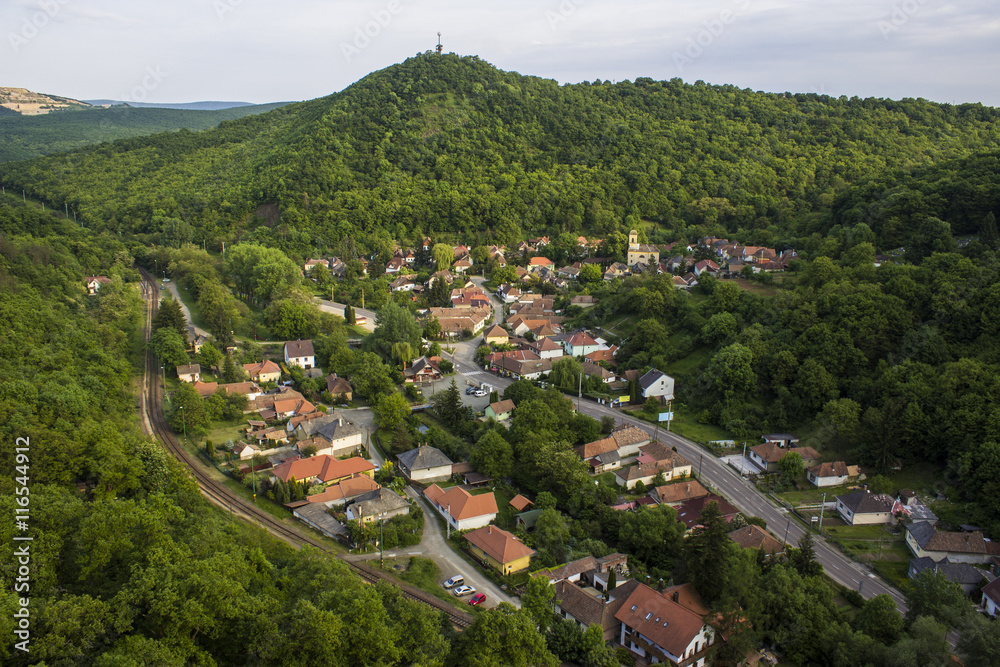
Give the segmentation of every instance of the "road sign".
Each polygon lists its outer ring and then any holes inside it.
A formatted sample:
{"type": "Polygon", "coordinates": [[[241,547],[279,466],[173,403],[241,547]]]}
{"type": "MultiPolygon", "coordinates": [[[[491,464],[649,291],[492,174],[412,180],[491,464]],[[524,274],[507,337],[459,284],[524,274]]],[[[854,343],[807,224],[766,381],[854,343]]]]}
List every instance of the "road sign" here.
{"type": "Polygon", "coordinates": [[[673,418],[673,412],[664,412],[659,414],[659,422],[667,421],[671,421],[673,418]]]}

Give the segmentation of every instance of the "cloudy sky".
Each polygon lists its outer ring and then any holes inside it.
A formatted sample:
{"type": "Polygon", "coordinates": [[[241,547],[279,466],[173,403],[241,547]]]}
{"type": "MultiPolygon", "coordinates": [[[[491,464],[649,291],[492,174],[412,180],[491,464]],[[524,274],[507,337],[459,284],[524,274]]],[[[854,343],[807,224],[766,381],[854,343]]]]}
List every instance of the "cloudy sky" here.
{"type": "Polygon", "coordinates": [[[264,102],[310,99],[338,91],[367,74],[434,47],[441,30],[446,52],[476,55],[502,69],[569,82],[673,77],[768,91],[810,92],[865,97],[920,97],[948,103],[977,102],[1000,107],[1000,13],[995,0],[653,0],[506,0],[486,3],[473,0],[81,0],[5,0],[0,7],[0,84],[82,99],[105,98],[162,103],[213,100],[264,102]]]}

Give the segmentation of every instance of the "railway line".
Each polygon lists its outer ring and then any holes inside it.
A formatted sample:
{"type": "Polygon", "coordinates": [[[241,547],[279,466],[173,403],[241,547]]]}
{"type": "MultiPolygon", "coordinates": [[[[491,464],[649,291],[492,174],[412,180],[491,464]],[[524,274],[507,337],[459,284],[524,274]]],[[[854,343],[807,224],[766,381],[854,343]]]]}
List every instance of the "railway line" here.
{"type": "MultiPolygon", "coordinates": [[[[364,563],[355,563],[332,551],[323,544],[300,531],[287,526],[253,504],[233,493],[223,484],[209,475],[202,464],[183,445],[175,436],[167,422],[162,409],[164,388],[157,382],[159,367],[152,353],[147,349],[145,359],[145,372],[142,402],[147,426],[153,436],[161,441],[170,453],[190,471],[202,493],[212,503],[266,530],[275,536],[300,548],[307,545],[339,559],[364,580],[373,584],[383,581],[399,588],[406,598],[425,604],[443,613],[456,628],[463,629],[472,624],[474,617],[417,588],[401,584],[387,574],[364,563]]],[[[144,292],[147,302],[146,330],[145,334],[147,342],[151,334],[151,323],[159,303],[159,288],[154,276],[140,268],[146,285],[144,292]]]]}

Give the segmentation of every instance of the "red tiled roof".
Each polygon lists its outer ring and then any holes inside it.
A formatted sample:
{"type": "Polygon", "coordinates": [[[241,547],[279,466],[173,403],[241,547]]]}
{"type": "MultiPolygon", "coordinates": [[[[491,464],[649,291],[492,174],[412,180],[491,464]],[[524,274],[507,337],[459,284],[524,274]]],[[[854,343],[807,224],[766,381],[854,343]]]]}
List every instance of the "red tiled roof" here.
{"type": "Polygon", "coordinates": [[[516,496],[509,501],[509,503],[513,508],[519,512],[522,512],[527,507],[533,504],[530,500],[521,494],[517,494],[516,496]]]}
{"type": "Polygon", "coordinates": [[[487,493],[474,496],[461,487],[451,487],[446,492],[435,483],[425,490],[425,495],[433,502],[446,509],[450,506],[451,516],[456,520],[462,520],[475,517],[498,513],[495,497],[493,493],[487,493]]]}
{"type": "Polygon", "coordinates": [[[634,629],[674,655],[682,656],[690,644],[702,630],[704,622],[701,616],[655,591],[648,586],[641,583],[620,608],[615,618],[629,627],[634,629]]]}
{"type": "Polygon", "coordinates": [[[375,466],[370,462],[360,457],[353,457],[348,459],[340,460],[328,455],[322,455],[286,462],[274,468],[273,474],[286,482],[293,476],[298,480],[317,478],[324,482],[357,475],[374,470],[375,466]]]}
{"type": "Polygon", "coordinates": [[[467,533],[462,537],[499,562],[505,564],[537,553],[525,545],[510,533],[492,525],[488,525],[467,533]]]}

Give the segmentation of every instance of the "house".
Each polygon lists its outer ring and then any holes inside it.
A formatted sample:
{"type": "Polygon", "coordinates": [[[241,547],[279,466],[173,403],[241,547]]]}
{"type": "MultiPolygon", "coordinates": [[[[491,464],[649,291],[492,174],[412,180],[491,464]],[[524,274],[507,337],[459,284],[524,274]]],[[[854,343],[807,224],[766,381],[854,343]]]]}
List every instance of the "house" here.
{"type": "Polygon", "coordinates": [[[721,516],[728,524],[739,513],[738,509],[721,497],[713,494],[686,501],[677,508],[678,520],[685,524],[689,530],[699,525],[702,513],[710,503],[717,503],[721,516]]]}
{"type": "Polygon", "coordinates": [[[507,331],[500,325],[494,325],[483,334],[484,343],[488,345],[506,345],[509,341],[509,336],[507,331]]]}
{"type": "Polygon", "coordinates": [[[963,532],[949,532],[937,530],[934,525],[927,521],[917,521],[906,526],[906,544],[916,558],[929,557],[938,563],[946,557],[952,563],[983,564],[988,563],[996,556],[1000,556],[1000,543],[986,541],[981,531],[963,532]]]}
{"type": "Polygon", "coordinates": [[[659,249],[656,245],[639,243],[638,238],[638,231],[633,229],[629,234],[629,244],[627,254],[627,262],[628,266],[657,264],[659,261],[659,249]]]}
{"type": "Polygon", "coordinates": [[[442,378],[442,374],[439,368],[435,365],[431,363],[427,357],[423,356],[413,361],[411,365],[403,371],[404,381],[412,383],[423,383],[436,381],[442,378]]]}
{"type": "Polygon", "coordinates": [[[995,618],[1000,614],[1000,577],[992,581],[982,588],[983,598],[983,604],[986,611],[989,615],[995,618]]]}
{"type": "Polygon", "coordinates": [[[658,486],[651,492],[651,496],[659,503],[673,506],[677,506],[689,500],[700,498],[708,495],[710,493],[696,480],[686,480],[663,486],[658,486]]]}
{"type": "Polygon", "coordinates": [[[312,340],[298,340],[286,342],[284,348],[284,359],[286,364],[299,366],[305,369],[309,369],[315,367],[315,355],[312,340]]]}
{"type": "Polygon", "coordinates": [[[361,475],[366,475],[373,478],[375,467],[371,462],[359,457],[354,457],[342,460],[328,455],[318,455],[309,458],[286,461],[272,469],[271,473],[274,478],[278,478],[287,483],[293,477],[298,481],[305,481],[314,482],[326,485],[361,475]]]}
{"type": "Polygon", "coordinates": [[[190,364],[188,365],[178,365],[176,368],[178,379],[183,382],[192,383],[196,383],[200,382],[201,373],[200,364],[190,364]]]}
{"type": "Polygon", "coordinates": [[[258,363],[243,364],[243,368],[251,380],[260,384],[271,382],[277,383],[281,376],[281,369],[279,365],[269,359],[258,363]]]}
{"type": "Polygon", "coordinates": [[[515,525],[523,527],[527,532],[533,529],[538,519],[545,510],[539,509],[534,509],[521,512],[515,516],[515,525]]]}
{"type": "Polygon", "coordinates": [[[702,260],[696,263],[694,267],[694,271],[695,275],[700,276],[704,273],[708,273],[710,275],[717,275],[719,271],[719,266],[711,260],[702,260]]]}
{"type": "MultiPolygon", "coordinates": [[[[240,460],[250,460],[256,455],[260,454],[261,449],[258,445],[251,443],[240,442],[233,447],[233,453],[237,455],[240,460]]],[[[260,433],[266,433],[264,430],[260,433]]]]}
{"type": "Polygon", "coordinates": [[[512,285],[504,283],[499,286],[496,291],[497,297],[506,303],[514,303],[518,301],[521,295],[521,291],[512,285]]]}
{"type": "Polygon", "coordinates": [[[377,482],[365,475],[359,475],[327,486],[321,493],[310,495],[303,500],[286,504],[290,509],[311,503],[321,504],[325,507],[340,507],[366,494],[381,488],[377,482]]]}
{"type": "Polygon", "coordinates": [[[848,467],[845,462],[840,461],[822,463],[812,467],[807,472],[807,477],[808,481],[818,487],[837,486],[845,483],[849,479],[848,471],[848,467]]]}
{"type": "Polygon", "coordinates": [[[622,278],[628,276],[630,272],[628,266],[620,262],[615,262],[609,266],[603,275],[603,280],[608,281],[618,278],[622,278]]]}
{"type": "Polygon", "coordinates": [[[497,360],[495,368],[502,376],[514,378],[516,380],[524,379],[531,380],[537,380],[545,373],[550,373],[552,366],[552,359],[537,359],[510,357],[504,357],[497,360]]]}
{"type": "Polygon", "coordinates": [[[585,360],[595,364],[603,362],[613,367],[617,366],[617,362],[615,359],[615,355],[618,349],[617,345],[612,345],[610,348],[598,350],[590,353],[584,356],[585,360]]]}
{"type": "Polygon", "coordinates": [[[111,280],[105,276],[91,276],[89,277],[85,277],[84,281],[89,295],[93,295],[98,293],[102,285],[106,285],[111,283],[111,280]]]}
{"type": "Polygon", "coordinates": [[[596,625],[602,628],[604,642],[611,642],[617,639],[619,623],[614,616],[640,583],[633,579],[628,579],[609,591],[606,600],[603,592],[592,586],[581,586],[567,580],[560,580],[555,583],[556,591],[555,612],[564,619],[576,623],[582,630],[592,625],[596,625]]]}
{"type": "Polygon", "coordinates": [[[850,525],[858,525],[895,523],[895,518],[893,514],[894,499],[884,494],[873,494],[867,490],[861,490],[836,497],[836,508],[838,513],[845,522],[850,525]]]}
{"type": "Polygon", "coordinates": [[[578,332],[569,336],[564,342],[564,348],[567,355],[575,357],[579,356],[582,357],[592,352],[599,350],[601,346],[592,336],[585,332],[578,332]]]}
{"type": "Polygon", "coordinates": [[[430,446],[424,445],[402,453],[397,457],[400,469],[410,482],[425,482],[446,480],[451,476],[453,462],[438,449],[430,446]]]}
{"type": "Polygon", "coordinates": [[[530,500],[521,494],[518,494],[508,502],[517,512],[523,512],[525,509],[533,504],[530,500]]]}
{"type": "Polygon", "coordinates": [[[391,490],[384,488],[378,488],[356,498],[347,505],[346,515],[348,520],[358,520],[361,524],[366,524],[376,520],[387,520],[396,516],[408,514],[410,507],[406,500],[391,490]]]}
{"type": "Polygon", "coordinates": [[[515,403],[508,399],[489,404],[484,412],[487,419],[492,419],[496,421],[505,421],[510,418],[515,408],[515,403]]]}
{"type": "Polygon", "coordinates": [[[578,295],[571,298],[570,304],[578,306],[582,308],[588,308],[596,305],[597,299],[591,295],[578,295]]]}
{"type": "Polygon", "coordinates": [[[541,268],[551,269],[555,266],[554,262],[546,257],[542,256],[537,256],[530,259],[528,263],[528,271],[532,273],[537,273],[541,268]]]}
{"type": "Polygon", "coordinates": [[[976,567],[970,563],[953,562],[947,557],[936,563],[932,558],[926,557],[914,558],[909,560],[908,578],[915,579],[923,570],[930,570],[944,575],[946,579],[959,585],[968,596],[979,589],[986,574],[985,570],[976,567]]]}
{"type": "Polygon", "coordinates": [[[733,531],[728,534],[730,539],[743,549],[752,548],[758,549],[765,554],[770,555],[784,551],[784,545],[765,530],[759,526],[752,524],[748,525],[733,531]]]}
{"type": "Polygon", "coordinates": [[[416,288],[415,274],[407,275],[399,274],[390,284],[390,291],[394,293],[403,291],[412,292],[416,288]]]}
{"type": "Polygon", "coordinates": [[[351,401],[353,397],[353,389],[350,383],[346,379],[339,377],[336,373],[332,373],[326,377],[327,390],[335,400],[339,400],[338,397],[343,397],[344,400],[351,401]]]}
{"type": "Polygon", "coordinates": [[[662,372],[656,369],[652,369],[638,379],[640,391],[643,398],[657,397],[664,401],[672,401],[674,398],[674,379],[662,372]]]}
{"type": "Polygon", "coordinates": [[[459,274],[463,274],[473,267],[473,263],[468,259],[463,257],[463,258],[457,260],[452,264],[451,270],[455,273],[459,274]]]}
{"type": "Polygon", "coordinates": [[[589,462],[594,474],[618,468],[625,462],[631,462],[632,458],[639,455],[640,447],[649,443],[651,438],[649,434],[640,428],[632,426],[624,426],[613,431],[608,437],[576,447],[574,451],[584,460],[589,462]]]}
{"type": "Polygon", "coordinates": [[[350,454],[357,455],[361,454],[363,450],[363,430],[339,417],[319,426],[314,432],[313,438],[316,443],[317,453],[338,457],[350,454]]]}
{"type": "Polygon", "coordinates": [[[759,468],[762,472],[771,473],[779,471],[779,462],[788,452],[775,443],[769,442],[751,447],[749,457],[752,463],[759,468]]]}
{"type": "Polygon", "coordinates": [[[495,519],[498,513],[495,497],[493,493],[488,493],[473,495],[461,487],[455,486],[445,490],[433,483],[424,493],[433,506],[455,530],[465,530],[485,526],[495,519]]]}
{"type": "Polygon", "coordinates": [[[535,342],[530,342],[524,345],[524,348],[533,351],[541,359],[554,359],[562,357],[564,353],[563,347],[557,342],[552,339],[551,335],[545,335],[546,327],[550,333],[552,327],[548,327],[544,326],[537,329],[538,333],[534,334],[536,338],[535,342]]]}
{"type": "Polygon", "coordinates": [[[615,481],[620,486],[631,489],[640,481],[646,486],[650,486],[659,474],[667,481],[675,479],[690,477],[692,472],[692,463],[682,456],[658,442],[654,442],[643,447],[637,460],[637,465],[618,470],[615,475],[615,481]]]}
{"type": "Polygon", "coordinates": [[[346,528],[329,514],[323,505],[316,503],[308,503],[293,509],[293,515],[311,527],[332,538],[347,542],[349,538],[346,528]]]}
{"type": "Polygon", "coordinates": [[[648,664],[656,662],[688,667],[702,667],[706,664],[708,650],[716,641],[716,632],[700,614],[681,603],[682,591],[676,587],[661,593],[644,584],[639,584],[627,598],[614,616],[621,623],[617,642],[648,664]]]}
{"type": "Polygon", "coordinates": [[[260,397],[263,393],[262,389],[254,382],[250,381],[244,382],[221,384],[218,388],[227,394],[238,394],[247,396],[248,401],[260,397]]]}
{"type": "Polygon", "coordinates": [[[470,553],[490,567],[505,575],[516,573],[529,569],[530,559],[536,552],[519,541],[514,535],[495,526],[488,525],[463,535],[463,539],[468,542],[470,553]]]}
{"type": "Polygon", "coordinates": [[[614,382],[616,378],[615,374],[591,361],[585,360],[582,365],[582,372],[585,377],[598,377],[604,384],[614,382]]]}
{"type": "Polygon", "coordinates": [[[214,382],[208,383],[199,381],[195,381],[193,384],[194,388],[203,399],[214,394],[218,387],[218,383],[214,382]]]}

